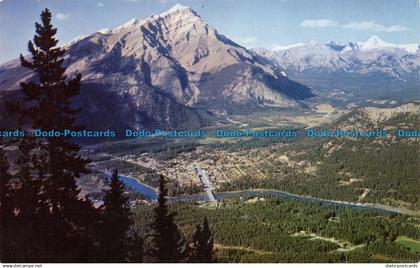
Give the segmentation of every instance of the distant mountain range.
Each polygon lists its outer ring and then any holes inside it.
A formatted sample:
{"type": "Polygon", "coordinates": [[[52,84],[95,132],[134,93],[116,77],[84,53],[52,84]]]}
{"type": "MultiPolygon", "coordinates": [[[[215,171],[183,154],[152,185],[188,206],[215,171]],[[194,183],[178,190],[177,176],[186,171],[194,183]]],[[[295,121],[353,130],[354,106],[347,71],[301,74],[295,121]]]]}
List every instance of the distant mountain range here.
{"type": "MultiPolygon", "coordinates": [[[[76,102],[83,107],[80,120],[91,127],[135,127],[188,128],[208,125],[215,119],[212,110],[232,112],[260,109],[267,107],[300,107],[300,101],[313,96],[309,88],[287,78],[278,66],[265,58],[238,45],[212,28],[192,9],[178,4],[166,12],[141,20],[134,19],[114,29],[104,29],[90,35],[79,37],[63,46],[67,50],[65,62],[69,76],[81,71],[83,78],[82,94],[76,102]]],[[[36,79],[31,72],[19,66],[18,59],[0,66],[0,93],[11,95],[16,94],[20,80],[36,79]]]]}
{"type": "Polygon", "coordinates": [[[366,42],[350,42],[345,44],[332,41],[324,44],[317,42],[301,43],[270,49],[255,49],[256,52],[272,60],[284,69],[291,79],[295,79],[317,89],[327,90],[336,89],[346,89],[369,93],[374,96],[381,93],[385,95],[393,91],[399,91],[407,94],[418,92],[417,98],[420,94],[418,89],[420,85],[420,51],[419,44],[398,44],[388,43],[373,35],[366,42]]]}
{"type": "MultiPolygon", "coordinates": [[[[209,125],[216,121],[218,112],[239,113],[267,109],[304,107],[313,95],[328,96],[332,102],[340,96],[347,98],[360,98],[413,99],[420,98],[420,50],[418,44],[390,44],[373,35],[365,42],[352,42],[344,44],[332,41],[324,44],[318,42],[302,43],[271,49],[260,49],[248,50],[220,34],[191,9],[178,4],[166,12],[141,20],[133,19],[115,29],[104,29],[87,36],[81,36],[62,46],[66,49],[65,63],[69,77],[80,71],[83,75],[81,96],[74,102],[83,108],[80,117],[81,122],[93,128],[151,128],[184,129],[209,125]]],[[[19,81],[37,79],[30,71],[21,67],[18,59],[0,65],[0,102],[7,98],[17,98],[19,94],[19,81]]],[[[0,126],[6,126],[12,116],[5,112],[4,105],[0,105],[0,126]]]]}

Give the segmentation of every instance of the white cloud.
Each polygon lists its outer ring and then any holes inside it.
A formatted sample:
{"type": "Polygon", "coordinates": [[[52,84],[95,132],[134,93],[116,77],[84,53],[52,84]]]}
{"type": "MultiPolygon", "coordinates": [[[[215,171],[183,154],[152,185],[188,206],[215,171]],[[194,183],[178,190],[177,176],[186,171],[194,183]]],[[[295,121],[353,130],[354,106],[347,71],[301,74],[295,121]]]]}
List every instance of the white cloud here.
{"type": "Polygon", "coordinates": [[[232,39],[237,41],[236,42],[246,47],[253,47],[257,42],[257,38],[254,36],[249,36],[247,37],[242,37],[234,38],[232,39]]]}
{"type": "Polygon", "coordinates": [[[57,13],[55,16],[57,20],[63,21],[68,19],[70,16],[69,14],[61,13],[57,13]]]}
{"type": "Polygon", "coordinates": [[[376,23],[375,19],[370,21],[367,21],[351,22],[343,26],[343,27],[348,29],[363,30],[368,30],[380,32],[399,32],[406,31],[409,29],[408,28],[402,25],[395,25],[387,26],[380,24],[376,23]]]}
{"type": "Polygon", "coordinates": [[[104,3],[100,2],[98,2],[97,5],[99,7],[104,7],[104,3]]]}
{"type": "Polygon", "coordinates": [[[338,24],[336,21],[327,19],[315,19],[313,20],[304,20],[300,25],[305,28],[323,28],[336,26],[338,24]]]}

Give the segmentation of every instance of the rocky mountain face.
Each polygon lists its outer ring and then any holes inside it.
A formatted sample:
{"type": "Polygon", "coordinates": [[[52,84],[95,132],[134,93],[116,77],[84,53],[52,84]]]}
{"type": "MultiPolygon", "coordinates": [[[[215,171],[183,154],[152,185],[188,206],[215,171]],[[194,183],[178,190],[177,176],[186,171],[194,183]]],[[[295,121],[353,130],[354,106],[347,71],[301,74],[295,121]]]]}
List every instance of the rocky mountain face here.
{"type": "MultiPolygon", "coordinates": [[[[68,76],[81,71],[83,78],[82,96],[76,101],[83,106],[82,120],[87,121],[88,125],[98,124],[102,127],[109,125],[127,125],[133,127],[145,127],[184,128],[209,124],[215,119],[210,110],[221,110],[232,112],[242,109],[258,109],[266,107],[297,107],[300,100],[313,96],[310,89],[285,77],[276,65],[238,45],[219,33],[211,27],[194,11],[187,7],[177,5],[166,12],[141,20],[134,19],[114,29],[104,29],[85,37],[80,37],[63,46],[67,51],[65,58],[68,76]]],[[[32,79],[32,74],[20,67],[16,60],[0,66],[0,91],[10,91],[18,88],[19,81],[23,79],[32,79]]]]}
{"type": "Polygon", "coordinates": [[[346,44],[331,42],[324,44],[317,42],[311,42],[306,44],[300,43],[270,50],[266,49],[256,49],[257,52],[277,62],[291,78],[322,89],[331,89],[336,88],[369,91],[385,90],[392,91],[396,89],[414,89],[420,85],[420,51],[419,44],[394,44],[386,42],[374,35],[365,42],[351,42],[346,44]]]}

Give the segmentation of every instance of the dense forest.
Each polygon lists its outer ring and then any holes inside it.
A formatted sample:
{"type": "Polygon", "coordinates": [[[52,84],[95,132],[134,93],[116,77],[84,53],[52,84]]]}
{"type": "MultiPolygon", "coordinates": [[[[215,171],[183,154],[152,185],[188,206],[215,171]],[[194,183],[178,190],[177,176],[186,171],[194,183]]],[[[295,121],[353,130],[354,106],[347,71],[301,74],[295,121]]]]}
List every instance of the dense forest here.
{"type": "Polygon", "coordinates": [[[365,188],[368,192],[362,201],[365,202],[385,204],[393,206],[404,206],[415,211],[420,207],[420,203],[418,186],[420,182],[420,144],[401,141],[395,142],[384,141],[378,142],[372,139],[353,140],[349,139],[320,139],[318,140],[307,140],[288,146],[282,153],[293,152],[289,154],[291,160],[308,162],[317,168],[315,174],[306,174],[297,169],[281,163],[274,165],[268,163],[262,168],[267,175],[267,179],[255,179],[251,176],[245,176],[239,180],[231,181],[221,185],[220,191],[230,191],[234,190],[256,188],[275,189],[298,194],[315,196],[320,198],[358,202],[365,188]]]}
{"type": "MultiPolygon", "coordinates": [[[[326,206],[317,202],[310,202],[296,201],[267,196],[258,198],[236,198],[223,200],[216,206],[193,202],[173,203],[170,207],[176,214],[175,220],[186,237],[192,237],[195,226],[203,216],[207,218],[213,234],[217,257],[219,262],[416,262],[420,260],[420,255],[394,242],[398,236],[407,236],[418,240],[420,236],[418,221],[401,215],[376,212],[370,210],[345,208],[333,206],[326,206]]],[[[141,233],[148,231],[149,217],[152,212],[149,206],[140,206],[135,209],[134,216],[136,230],[141,233]]]]}

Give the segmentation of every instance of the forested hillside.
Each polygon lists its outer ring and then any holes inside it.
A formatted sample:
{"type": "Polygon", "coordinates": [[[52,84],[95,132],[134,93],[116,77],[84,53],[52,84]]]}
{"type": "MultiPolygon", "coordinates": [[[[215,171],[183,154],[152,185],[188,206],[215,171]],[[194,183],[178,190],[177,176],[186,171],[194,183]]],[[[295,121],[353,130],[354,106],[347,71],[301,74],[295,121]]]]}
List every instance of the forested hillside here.
{"type": "MultiPolygon", "coordinates": [[[[216,254],[220,262],[417,262],[420,258],[419,254],[395,242],[398,236],[405,236],[420,240],[419,221],[401,215],[377,212],[371,210],[343,208],[323,205],[317,202],[310,202],[294,201],[271,197],[261,197],[259,198],[238,198],[222,200],[217,207],[195,202],[185,203],[174,203],[169,207],[177,214],[176,221],[187,238],[191,236],[195,226],[203,216],[208,218],[215,241],[216,254]]],[[[138,232],[146,232],[151,213],[150,206],[138,206],[135,212],[135,224],[138,232]]]]}

